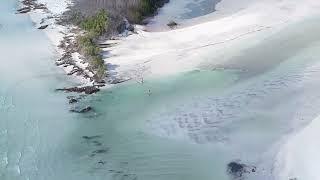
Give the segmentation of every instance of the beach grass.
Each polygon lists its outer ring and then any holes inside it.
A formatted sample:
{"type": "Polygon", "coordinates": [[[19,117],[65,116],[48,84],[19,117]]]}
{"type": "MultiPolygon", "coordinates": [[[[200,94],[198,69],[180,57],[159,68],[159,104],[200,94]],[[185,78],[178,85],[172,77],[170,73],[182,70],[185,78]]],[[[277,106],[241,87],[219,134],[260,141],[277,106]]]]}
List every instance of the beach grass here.
{"type": "Polygon", "coordinates": [[[104,10],[100,10],[97,14],[83,19],[80,23],[79,21],[79,27],[85,31],[84,35],[78,36],[77,39],[77,43],[79,48],[82,53],[88,60],[89,65],[91,69],[91,70],[95,72],[95,78],[97,81],[101,81],[105,78],[106,74],[106,67],[104,63],[104,61],[100,53],[101,51],[102,50],[98,47],[96,42],[99,37],[105,33],[108,26],[109,20],[107,12],[104,10]]]}

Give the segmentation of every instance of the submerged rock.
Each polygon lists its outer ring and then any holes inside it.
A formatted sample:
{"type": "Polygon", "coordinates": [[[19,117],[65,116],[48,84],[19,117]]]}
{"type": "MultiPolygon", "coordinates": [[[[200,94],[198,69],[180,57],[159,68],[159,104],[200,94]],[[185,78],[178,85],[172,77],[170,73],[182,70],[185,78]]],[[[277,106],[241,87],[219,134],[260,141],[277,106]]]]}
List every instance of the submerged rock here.
{"type": "Polygon", "coordinates": [[[94,154],[97,154],[106,153],[110,150],[107,148],[105,149],[101,149],[93,151],[94,154]]]}
{"type": "Polygon", "coordinates": [[[94,136],[82,136],[83,139],[90,140],[99,138],[103,137],[100,135],[96,135],[94,136]]]}
{"type": "Polygon", "coordinates": [[[96,146],[102,146],[102,143],[98,141],[92,141],[92,143],[96,146]]]}
{"type": "Polygon", "coordinates": [[[235,162],[230,162],[227,167],[228,171],[228,173],[236,177],[242,177],[242,176],[245,171],[245,166],[246,165],[235,162]]]}
{"type": "Polygon", "coordinates": [[[88,112],[92,110],[92,107],[89,106],[85,108],[80,110],[79,113],[84,113],[88,112]]]}
{"type": "Polygon", "coordinates": [[[256,167],[254,166],[249,166],[245,164],[238,162],[232,161],[234,162],[230,162],[227,166],[227,171],[230,176],[232,176],[233,179],[240,180],[242,179],[245,173],[257,172],[256,171],[256,167]]]}
{"type": "Polygon", "coordinates": [[[130,78],[123,79],[117,78],[112,78],[114,79],[109,79],[108,82],[110,84],[118,84],[131,80],[130,78]]]}
{"type": "Polygon", "coordinates": [[[74,98],[72,98],[69,100],[69,104],[73,104],[78,102],[78,100],[74,98]]]}
{"type": "Polygon", "coordinates": [[[90,155],[90,157],[93,157],[99,154],[104,154],[108,152],[109,152],[109,148],[104,148],[106,149],[101,149],[93,151],[90,155]]]}
{"type": "Polygon", "coordinates": [[[106,164],[106,161],[102,161],[102,160],[97,163],[103,165],[106,164]]]}
{"type": "Polygon", "coordinates": [[[89,106],[88,106],[84,108],[79,110],[75,109],[70,110],[70,112],[81,113],[85,113],[89,112],[93,110],[93,108],[89,106]]]}

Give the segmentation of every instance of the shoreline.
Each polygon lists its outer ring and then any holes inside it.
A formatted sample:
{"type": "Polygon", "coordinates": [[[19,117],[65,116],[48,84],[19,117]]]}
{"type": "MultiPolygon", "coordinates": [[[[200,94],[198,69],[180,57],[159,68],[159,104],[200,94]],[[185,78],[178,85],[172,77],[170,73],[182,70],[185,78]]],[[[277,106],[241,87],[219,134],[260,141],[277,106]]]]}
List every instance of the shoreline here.
{"type": "MultiPolygon", "coordinates": [[[[189,71],[200,69],[232,68],[246,70],[248,64],[252,63],[245,60],[237,62],[232,56],[225,55],[219,51],[224,50],[230,51],[237,54],[247,49],[249,49],[257,43],[256,37],[268,38],[275,34],[280,32],[291,24],[293,24],[316,13],[310,5],[306,5],[300,9],[297,3],[292,5],[288,1],[282,2],[275,2],[261,1],[249,5],[233,14],[219,18],[209,15],[186,21],[190,24],[169,31],[161,32],[150,32],[146,31],[146,26],[135,25],[134,32],[121,34],[110,39],[100,40],[97,44],[101,50],[101,54],[107,69],[108,76],[103,84],[116,84],[131,80],[140,82],[149,77],[157,77],[168,76],[189,71]],[[251,41],[254,43],[246,43],[239,48],[239,44],[242,44],[247,41],[251,41]],[[291,6],[292,10],[288,11],[283,7],[291,6]],[[273,15],[269,15],[267,11],[275,11],[273,15]],[[212,32],[208,34],[208,30],[213,30],[212,32]],[[260,11],[267,8],[266,12],[260,11]],[[197,20],[202,23],[195,22],[197,20]]],[[[49,11],[35,10],[28,14],[35,23],[37,28],[43,25],[50,25],[43,30],[54,45],[56,50],[61,58],[56,61],[56,64],[64,70],[66,74],[73,77],[84,86],[101,86],[102,84],[96,84],[93,79],[94,73],[87,69],[88,65],[77,51],[66,51],[67,48],[72,49],[74,47],[68,47],[75,38],[79,30],[72,26],[66,26],[60,25],[56,22],[60,17],[72,4],[71,0],[60,0],[53,2],[50,0],[36,0],[40,3],[52,2],[47,4],[49,11]],[[60,41],[64,41],[64,48],[58,47],[61,46],[60,41]]],[[[225,3],[228,4],[228,0],[220,1],[219,8],[225,3]]],[[[310,4],[317,4],[312,0],[308,0],[310,4]]]]}
{"type": "MultiPolygon", "coordinates": [[[[30,18],[36,28],[44,32],[54,47],[58,58],[55,60],[55,64],[62,69],[67,76],[71,76],[75,81],[79,83],[79,87],[84,86],[89,86],[102,87],[108,85],[110,86],[131,80],[132,78],[115,76],[111,73],[105,78],[105,82],[100,83],[94,80],[95,73],[88,68],[89,66],[84,57],[76,50],[74,50],[76,36],[82,33],[82,30],[77,27],[72,25],[59,23],[63,18],[63,14],[71,9],[76,3],[72,0],[59,0],[55,1],[49,0],[26,0],[18,2],[20,3],[17,10],[17,14],[27,14],[30,18]],[[41,9],[30,7],[30,1],[34,5],[41,5],[41,9]],[[29,11],[24,11],[26,9],[29,11]]],[[[97,46],[101,48],[101,53],[103,56],[109,52],[104,51],[104,47],[117,46],[117,42],[131,35],[137,31],[142,31],[143,26],[137,25],[133,25],[133,32],[126,30],[122,33],[117,34],[98,42],[97,46]]],[[[110,65],[106,59],[104,59],[107,68],[106,72],[108,73],[108,69],[110,65]]],[[[167,4],[168,0],[162,1],[167,4]]]]}
{"type": "Polygon", "coordinates": [[[86,70],[87,64],[80,58],[80,54],[76,52],[71,53],[69,57],[73,60],[69,63],[71,64],[60,62],[66,56],[68,51],[64,48],[60,46],[64,43],[68,43],[68,41],[72,40],[76,34],[73,30],[77,27],[59,25],[57,22],[61,17],[63,13],[67,11],[72,4],[72,0],[59,0],[55,1],[45,0],[37,0],[38,3],[46,3],[46,7],[49,11],[38,10],[34,10],[29,12],[28,14],[31,20],[35,23],[35,27],[40,28],[38,27],[47,26],[45,29],[41,29],[46,35],[49,39],[53,46],[58,58],[55,60],[55,64],[59,67],[69,76],[73,78],[83,86],[93,86],[94,84],[91,79],[92,73],[86,70]],[[80,69],[85,73],[79,74],[75,74],[75,70],[80,69]]]}

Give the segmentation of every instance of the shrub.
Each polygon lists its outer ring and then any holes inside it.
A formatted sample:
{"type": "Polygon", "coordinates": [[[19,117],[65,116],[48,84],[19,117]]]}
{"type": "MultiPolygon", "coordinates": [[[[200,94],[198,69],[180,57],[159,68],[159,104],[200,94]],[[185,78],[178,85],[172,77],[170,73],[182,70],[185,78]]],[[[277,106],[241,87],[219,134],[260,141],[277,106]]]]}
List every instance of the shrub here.
{"type": "Polygon", "coordinates": [[[101,56],[95,56],[97,57],[93,57],[91,60],[91,65],[94,69],[98,69],[102,67],[104,68],[104,62],[101,56]]]}
{"type": "Polygon", "coordinates": [[[80,23],[80,27],[85,30],[89,33],[92,33],[98,36],[104,33],[106,30],[108,23],[109,20],[107,14],[105,10],[101,10],[94,16],[86,18],[80,23]]]}
{"type": "Polygon", "coordinates": [[[157,6],[155,2],[151,0],[141,0],[140,11],[140,12],[142,16],[146,16],[151,14],[155,12],[157,8],[157,6]]]}
{"type": "Polygon", "coordinates": [[[95,73],[95,78],[97,81],[101,81],[105,76],[106,75],[104,62],[100,54],[100,48],[96,45],[95,41],[98,37],[104,33],[105,33],[108,23],[108,18],[107,14],[104,10],[100,10],[96,15],[89,17],[85,18],[82,22],[79,23],[80,28],[81,28],[87,32],[82,36],[78,36],[77,39],[77,43],[79,48],[84,54],[89,61],[88,61],[91,69],[96,72],[95,73]]]}

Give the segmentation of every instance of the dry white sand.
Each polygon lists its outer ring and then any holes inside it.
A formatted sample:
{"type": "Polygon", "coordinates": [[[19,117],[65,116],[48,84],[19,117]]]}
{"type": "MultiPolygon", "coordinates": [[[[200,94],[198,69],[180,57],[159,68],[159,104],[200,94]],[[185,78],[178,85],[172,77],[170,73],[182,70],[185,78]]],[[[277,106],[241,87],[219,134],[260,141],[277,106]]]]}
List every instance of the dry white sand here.
{"type": "Polygon", "coordinates": [[[276,163],[277,175],[277,179],[284,180],[297,180],[301,179],[306,180],[314,180],[319,179],[318,164],[320,160],[320,156],[319,152],[320,146],[320,141],[317,139],[320,135],[320,116],[311,123],[305,128],[298,133],[294,135],[290,139],[282,148],[278,155],[278,162],[276,163]]]}
{"type": "MultiPolygon", "coordinates": [[[[110,70],[114,76],[128,76],[132,77],[139,76],[166,76],[207,66],[214,64],[219,64],[233,55],[224,53],[226,48],[233,49],[234,53],[238,53],[246,46],[250,47],[250,43],[244,44],[240,48],[238,43],[240,41],[250,40],[257,34],[261,34],[265,37],[291,24],[317,13],[320,3],[320,1],[314,0],[307,0],[303,2],[296,0],[285,0],[281,1],[275,0],[258,0],[248,3],[244,8],[224,17],[218,19],[213,16],[207,15],[204,22],[199,24],[165,32],[146,32],[140,29],[137,34],[122,39],[118,45],[104,49],[106,56],[105,61],[111,67],[110,70]]],[[[224,1],[217,7],[221,9],[229,7],[232,0],[225,0],[226,7],[223,7],[224,1]]],[[[197,19],[201,22],[201,17],[197,19]]]]}

